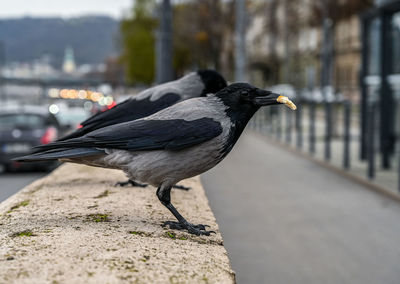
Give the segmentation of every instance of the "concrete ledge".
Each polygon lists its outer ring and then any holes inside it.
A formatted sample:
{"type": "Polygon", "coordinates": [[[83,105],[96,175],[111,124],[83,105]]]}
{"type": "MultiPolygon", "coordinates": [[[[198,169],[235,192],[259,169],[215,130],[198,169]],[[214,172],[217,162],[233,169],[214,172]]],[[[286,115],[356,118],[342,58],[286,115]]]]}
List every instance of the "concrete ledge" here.
{"type": "Polygon", "coordinates": [[[175,205],[188,220],[194,223],[208,224],[218,233],[208,237],[198,237],[185,233],[165,229],[160,226],[164,221],[173,220],[173,216],[157,200],[154,188],[112,187],[116,182],[127,179],[122,172],[70,164],[64,164],[50,175],[31,184],[4,202],[0,204],[0,283],[235,283],[235,278],[214,217],[198,177],[186,180],[182,184],[193,188],[188,192],[173,189],[172,198],[175,205]]]}

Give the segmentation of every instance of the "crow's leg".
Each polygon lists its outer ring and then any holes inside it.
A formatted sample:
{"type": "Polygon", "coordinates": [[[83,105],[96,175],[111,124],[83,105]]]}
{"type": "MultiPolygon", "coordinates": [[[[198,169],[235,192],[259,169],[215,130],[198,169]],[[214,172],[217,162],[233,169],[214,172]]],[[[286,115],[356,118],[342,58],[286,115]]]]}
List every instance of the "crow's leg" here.
{"type": "Polygon", "coordinates": [[[128,181],[122,182],[118,182],[114,185],[116,186],[120,186],[123,187],[129,185],[139,187],[147,187],[147,184],[142,184],[130,179],[128,181]]]}
{"type": "Polygon", "coordinates": [[[172,186],[172,188],[177,189],[188,191],[192,188],[181,185],[178,185],[176,184],[172,186]]]}
{"type": "Polygon", "coordinates": [[[197,235],[205,235],[209,236],[211,232],[212,233],[216,233],[213,231],[207,231],[206,228],[207,225],[195,225],[188,222],[177,210],[171,203],[170,193],[172,186],[165,186],[161,185],[157,190],[157,196],[162,204],[177,218],[178,222],[168,221],[163,224],[163,226],[169,225],[171,229],[183,230],[187,230],[189,233],[197,235]]]}

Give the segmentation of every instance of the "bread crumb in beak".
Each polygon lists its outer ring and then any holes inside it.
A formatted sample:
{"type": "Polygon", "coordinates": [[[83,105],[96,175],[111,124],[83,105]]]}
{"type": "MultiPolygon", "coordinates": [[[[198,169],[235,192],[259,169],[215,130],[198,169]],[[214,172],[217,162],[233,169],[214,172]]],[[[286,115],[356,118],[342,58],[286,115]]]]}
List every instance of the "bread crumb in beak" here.
{"type": "Polygon", "coordinates": [[[284,104],[288,107],[293,110],[296,110],[297,109],[296,105],[288,98],[289,97],[283,96],[282,95],[277,98],[277,102],[284,104]]]}

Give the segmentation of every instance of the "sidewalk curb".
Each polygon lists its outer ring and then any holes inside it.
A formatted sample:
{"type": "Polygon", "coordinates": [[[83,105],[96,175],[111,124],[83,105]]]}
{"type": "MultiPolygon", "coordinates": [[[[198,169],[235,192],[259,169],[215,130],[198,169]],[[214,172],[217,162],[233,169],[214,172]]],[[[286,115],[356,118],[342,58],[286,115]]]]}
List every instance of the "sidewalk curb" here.
{"type": "Polygon", "coordinates": [[[337,174],[342,176],[359,184],[364,186],[370,190],[375,192],[386,196],[400,203],[400,195],[367,180],[352,174],[350,174],[344,170],[322,160],[320,160],[306,153],[297,150],[297,149],[280,142],[270,137],[261,134],[253,130],[250,130],[251,133],[266,141],[274,145],[292,153],[293,154],[306,159],[319,165],[336,173],[337,174]]]}

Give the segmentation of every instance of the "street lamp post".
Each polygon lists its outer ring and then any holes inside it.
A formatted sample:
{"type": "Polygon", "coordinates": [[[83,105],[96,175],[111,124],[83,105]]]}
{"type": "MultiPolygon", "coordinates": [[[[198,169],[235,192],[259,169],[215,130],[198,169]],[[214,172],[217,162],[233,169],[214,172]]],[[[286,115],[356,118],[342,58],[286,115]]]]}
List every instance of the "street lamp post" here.
{"type": "Polygon", "coordinates": [[[235,8],[236,12],[235,38],[235,81],[240,82],[246,81],[246,50],[245,46],[246,24],[246,0],[236,0],[236,4],[235,8]]]}
{"type": "Polygon", "coordinates": [[[6,101],[6,94],[3,90],[3,84],[2,79],[3,75],[2,73],[3,67],[5,63],[5,46],[3,41],[0,41],[0,98],[3,103],[6,101]]]}
{"type": "Polygon", "coordinates": [[[328,13],[329,9],[329,0],[325,0],[321,2],[322,6],[323,22],[323,35],[322,50],[321,59],[322,63],[321,78],[321,87],[325,102],[326,116],[325,143],[324,156],[326,160],[330,160],[331,156],[331,147],[330,143],[332,134],[332,103],[328,101],[328,88],[332,83],[332,71],[333,51],[332,28],[332,21],[330,18],[328,13]]]}
{"type": "Polygon", "coordinates": [[[156,34],[156,82],[159,84],[173,80],[173,73],[172,62],[173,58],[172,45],[172,10],[170,0],[162,0],[159,9],[159,15],[160,23],[159,28],[156,34]]]}

